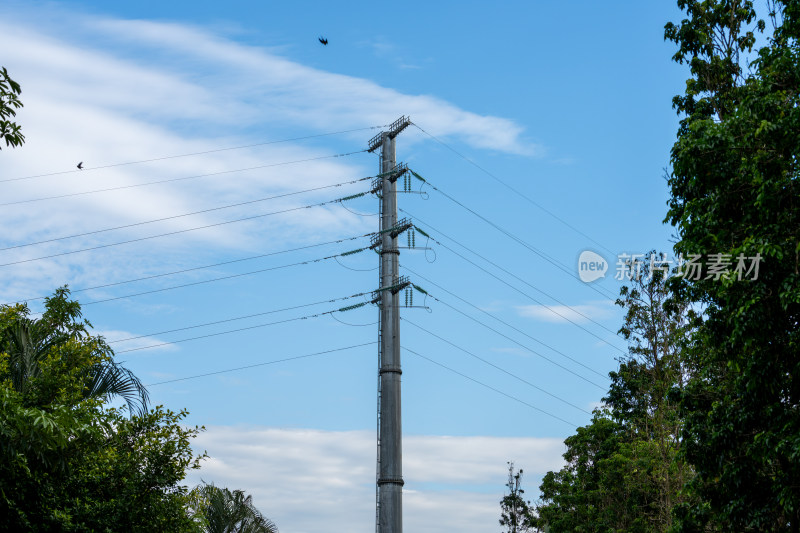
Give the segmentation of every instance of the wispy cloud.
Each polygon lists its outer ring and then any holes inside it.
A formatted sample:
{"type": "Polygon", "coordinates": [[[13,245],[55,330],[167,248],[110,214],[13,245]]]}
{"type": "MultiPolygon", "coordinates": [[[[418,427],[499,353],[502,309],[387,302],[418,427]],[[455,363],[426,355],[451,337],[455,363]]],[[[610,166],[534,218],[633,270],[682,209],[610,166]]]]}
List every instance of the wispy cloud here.
{"type": "MultiPolygon", "coordinates": [[[[0,209],[3,226],[15,229],[0,236],[0,248],[179,214],[365,176],[373,171],[374,160],[365,156],[316,160],[297,165],[265,166],[331,155],[337,151],[292,142],[102,169],[98,166],[211,150],[289,136],[288,132],[319,133],[383,124],[404,113],[420,120],[431,134],[460,140],[473,147],[534,156],[541,148],[524,140],[522,127],[508,119],[473,113],[430,95],[404,94],[371,81],[312,68],[277,54],[274,50],[245,45],[202,28],[175,23],[115,19],[71,13],[52,6],[47,17],[19,8],[1,13],[0,46],[5,50],[3,63],[22,85],[24,107],[17,116],[28,139],[22,148],[3,152],[5,179],[57,172],[55,176],[3,183],[3,203],[110,188],[118,190],[8,206],[0,209]],[[127,187],[142,183],[251,168],[263,168],[144,187],[127,187]],[[83,160],[86,170],[79,172],[74,165],[83,160]]],[[[207,250],[251,250],[263,245],[263,235],[272,235],[270,245],[277,247],[290,238],[295,242],[367,229],[367,220],[337,207],[304,210],[299,214],[269,217],[112,248],[114,253],[87,252],[3,267],[0,300],[6,301],[33,296],[30,286],[49,287],[57,279],[84,287],[127,278],[171,263],[179,267],[200,244],[207,250]]],[[[333,196],[325,191],[233,210],[200,214],[93,236],[0,251],[0,265],[104,244],[217,223],[239,217],[297,207],[333,196]]],[[[360,147],[373,132],[363,131],[345,137],[350,146],[360,147]]],[[[335,191],[346,195],[364,189],[356,185],[335,191]]],[[[408,143],[423,138],[409,129],[408,143]]]]}
{"type": "Polygon", "coordinates": [[[596,301],[585,304],[580,304],[571,306],[561,305],[553,305],[549,306],[539,305],[534,305],[518,306],[517,310],[521,316],[535,319],[541,321],[553,323],[566,323],[570,322],[579,323],[587,323],[591,320],[600,321],[614,316],[614,303],[610,301],[596,301]]]}
{"type": "MultiPolygon", "coordinates": [[[[402,51],[398,46],[396,42],[390,42],[380,36],[370,41],[365,41],[361,43],[362,46],[367,47],[372,50],[373,54],[377,57],[389,59],[394,63],[397,68],[405,70],[411,70],[422,69],[423,67],[417,64],[410,63],[405,59],[402,51]]],[[[428,58],[428,62],[432,61],[428,58]]]]}
{"type": "Polygon", "coordinates": [[[174,351],[178,349],[174,344],[167,343],[162,339],[150,336],[141,336],[137,334],[125,331],[117,330],[95,330],[91,333],[95,336],[103,336],[115,351],[138,350],[153,346],[155,348],[149,348],[148,351],[174,351]]]}
{"type": "Polygon", "coordinates": [[[510,354],[523,357],[529,357],[530,353],[523,350],[519,348],[513,347],[496,347],[491,349],[492,352],[506,354],[510,354]]]}
{"type": "MultiPolygon", "coordinates": [[[[309,533],[322,530],[339,531],[365,531],[374,526],[375,434],[367,431],[327,431],[246,427],[211,427],[194,442],[195,449],[208,451],[211,458],[200,471],[191,475],[190,483],[205,481],[253,493],[255,505],[278,524],[282,531],[309,533]]],[[[421,533],[448,531],[475,533],[491,530],[496,524],[507,473],[506,461],[511,460],[524,469],[530,494],[535,491],[534,480],[550,470],[561,468],[563,443],[558,439],[435,436],[406,436],[404,440],[404,523],[407,530],[421,533]]]]}
{"type": "MultiPolygon", "coordinates": [[[[287,120],[324,129],[383,123],[402,114],[418,117],[433,134],[456,136],[475,147],[525,155],[538,155],[542,148],[522,139],[523,129],[511,120],[472,113],[433,96],[404,94],[366,79],[332,73],[302,65],[262,49],[246,46],[217,37],[201,29],[175,24],[140,21],[105,20],[98,23],[98,28],[116,36],[152,46],[158,46],[191,58],[196,62],[213,62],[235,78],[226,78],[226,84],[235,85],[237,93],[245,93],[250,102],[262,102],[261,111],[254,116],[248,107],[246,118],[253,120],[267,111],[271,119],[287,120]]],[[[388,48],[378,45],[384,52],[388,48]]]]}

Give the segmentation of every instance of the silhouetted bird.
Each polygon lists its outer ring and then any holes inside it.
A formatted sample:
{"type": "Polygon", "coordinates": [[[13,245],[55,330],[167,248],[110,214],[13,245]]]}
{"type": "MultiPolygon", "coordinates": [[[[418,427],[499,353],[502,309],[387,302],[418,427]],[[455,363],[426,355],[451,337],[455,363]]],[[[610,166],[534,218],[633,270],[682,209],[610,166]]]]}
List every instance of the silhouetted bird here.
{"type": "Polygon", "coordinates": [[[328,42],[327,38],[322,37],[318,37],[320,38],[318,39],[321,44],[326,45],[328,44],[328,42]]]}
{"type": "Polygon", "coordinates": [[[83,163],[82,161],[78,163],[77,168],[81,170],[83,169],[83,163]]]}

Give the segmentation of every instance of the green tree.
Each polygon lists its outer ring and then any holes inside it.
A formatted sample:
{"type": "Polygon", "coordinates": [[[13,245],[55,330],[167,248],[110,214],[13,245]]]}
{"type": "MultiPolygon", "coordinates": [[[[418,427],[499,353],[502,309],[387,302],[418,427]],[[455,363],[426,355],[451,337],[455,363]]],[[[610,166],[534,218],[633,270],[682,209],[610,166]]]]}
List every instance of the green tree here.
{"type": "MultiPolygon", "coordinates": [[[[647,482],[655,489],[653,500],[647,503],[651,512],[645,513],[652,531],[667,531],[672,527],[674,506],[682,501],[681,488],[692,475],[685,461],[677,457],[683,426],[683,422],[675,395],[684,389],[687,379],[697,373],[697,363],[691,356],[692,334],[698,324],[698,317],[686,299],[673,297],[673,291],[682,285],[682,277],[668,278],[669,269],[654,267],[655,262],[651,260],[630,265],[632,281],[629,286],[623,286],[616,304],[625,309],[624,323],[619,332],[629,343],[629,355],[621,362],[618,372],[611,372],[612,383],[605,401],[610,406],[612,418],[621,424],[630,436],[630,440],[653,455],[647,482]]],[[[647,255],[652,259],[664,256],[653,250],[647,255]]]]}
{"type": "Polygon", "coordinates": [[[764,35],[764,46],[757,49],[754,32],[767,30],[749,0],[678,1],[688,16],[679,24],[666,24],[665,37],[679,47],[673,59],[691,66],[685,94],[674,99],[675,107],[683,116],[671,157],[671,197],[667,219],[677,229],[676,253],[701,257],[706,270],[715,263],[731,262],[728,275],[709,275],[708,270],[678,291],[705,306],[704,321],[693,340],[698,370],[679,396],[684,419],[683,444],[686,459],[697,471],[688,488],[699,501],[686,503],[678,508],[679,530],[800,531],[800,269],[800,185],[797,180],[800,151],[800,3],[794,0],[768,1],[771,30],[764,35]],[[741,279],[740,259],[753,272],[741,279]]]}
{"type": "Polygon", "coordinates": [[[508,492],[501,500],[501,517],[499,521],[501,526],[505,526],[508,533],[523,533],[531,530],[533,526],[532,522],[533,518],[529,501],[524,500],[523,495],[525,491],[521,487],[521,479],[524,471],[520,468],[515,474],[514,469],[514,462],[509,462],[508,480],[506,485],[508,492]]]}
{"type": "MultiPolygon", "coordinates": [[[[133,373],[115,361],[111,350],[103,338],[90,336],[88,329],[92,327],[88,320],[83,319],[79,302],[70,301],[68,287],[56,289],[54,296],[45,299],[45,311],[40,319],[31,319],[29,309],[24,305],[6,308],[3,312],[5,324],[0,331],[0,349],[8,354],[11,385],[32,405],[50,404],[61,391],[55,385],[61,378],[58,368],[51,368],[53,361],[52,355],[68,345],[74,350],[90,352],[96,358],[96,362],[83,368],[79,377],[83,381],[82,398],[94,397],[105,398],[120,396],[125,400],[131,412],[142,414],[147,411],[148,395],[147,390],[133,373]]],[[[56,360],[63,365],[72,363],[66,354],[56,360]]]]}
{"type": "Polygon", "coordinates": [[[672,507],[682,501],[681,489],[690,472],[685,463],[676,459],[682,425],[675,402],[670,399],[670,390],[683,387],[684,378],[692,373],[692,367],[684,358],[684,340],[691,328],[693,315],[688,305],[671,299],[665,272],[660,270],[650,271],[649,264],[634,263],[628,266],[635,273],[630,287],[623,287],[617,303],[626,310],[625,320],[620,332],[630,342],[629,355],[621,361],[618,370],[610,374],[612,382],[602,408],[595,410],[591,423],[578,429],[576,434],[566,439],[565,467],[561,471],[546,473],[541,486],[541,499],[536,508],[535,526],[552,531],[611,532],[637,532],[668,531],[672,524],[672,507]]]}
{"type": "Polygon", "coordinates": [[[536,507],[535,526],[541,530],[557,532],[650,532],[647,521],[641,512],[651,499],[652,489],[643,483],[655,456],[651,448],[646,448],[631,440],[620,424],[614,421],[607,410],[596,410],[590,424],[578,428],[576,433],[565,440],[567,450],[564,455],[567,464],[560,472],[547,472],[540,487],[541,498],[536,507]]]}
{"type": "Polygon", "coordinates": [[[101,339],[90,334],[88,323],[80,319],[80,307],[67,299],[67,292],[62,290],[47,301],[45,314],[35,322],[30,320],[27,308],[20,306],[0,308],[0,485],[0,513],[5,528],[14,531],[191,531],[195,526],[187,513],[188,489],[180,484],[189,468],[198,468],[201,457],[194,457],[189,442],[201,429],[183,427],[184,412],[177,413],[158,407],[129,417],[127,411],[107,407],[104,403],[108,396],[98,384],[99,368],[120,368],[111,364],[113,355],[101,339]],[[20,338],[36,349],[16,352],[20,338]]]}
{"type": "Polygon", "coordinates": [[[252,497],[239,490],[231,490],[204,483],[194,488],[190,495],[190,505],[195,521],[205,533],[278,533],[278,528],[272,521],[262,515],[252,502],[252,497]]]}
{"type": "Polygon", "coordinates": [[[6,67],[0,67],[0,139],[4,140],[7,146],[17,147],[24,143],[25,138],[17,124],[9,120],[10,117],[16,116],[16,110],[24,106],[19,98],[21,91],[20,85],[9,77],[6,67]]]}

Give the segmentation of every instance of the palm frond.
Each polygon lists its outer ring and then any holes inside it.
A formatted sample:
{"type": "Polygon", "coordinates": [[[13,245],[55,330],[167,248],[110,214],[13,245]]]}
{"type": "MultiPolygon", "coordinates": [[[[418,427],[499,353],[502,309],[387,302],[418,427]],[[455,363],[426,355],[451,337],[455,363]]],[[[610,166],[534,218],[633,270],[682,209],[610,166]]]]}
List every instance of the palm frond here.
{"type": "Polygon", "coordinates": [[[126,402],[131,414],[144,414],[148,410],[149,395],[146,388],[132,371],[111,360],[107,360],[93,366],[89,371],[90,382],[86,390],[87,397],[111,396],[121,396],[126,402]]]}
{"type": "Polygon", "coordinates": [[[46,356],[51,348],[63,340],[59,335],[44,336],[39,335],[36,322],[26,318],[20,318],[11,326],[4,331],[3,340],[10,357],[9,364],[13,387],[20,392],[24,392],[31,378],[39,376],[41,372],[39,364],[46,356]]]}
{"type": "Polygon", "coordinates": [[[259,512],[252,503],[252,497],[239,490],[230,491],[229,489],[217,487],[212,484],[204,484],[194,489],[199,496],[200,506],[196,511],[203,515],[205,528],[207,533],[279,533],[277,525],[259,512]]]}

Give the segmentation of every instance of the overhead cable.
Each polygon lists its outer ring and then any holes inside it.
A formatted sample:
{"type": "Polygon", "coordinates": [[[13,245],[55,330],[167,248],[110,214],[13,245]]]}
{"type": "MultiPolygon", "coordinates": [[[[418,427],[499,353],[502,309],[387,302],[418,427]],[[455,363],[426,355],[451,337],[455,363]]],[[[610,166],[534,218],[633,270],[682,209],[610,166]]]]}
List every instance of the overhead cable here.
{"type": "Polygon", "coordinates": [[[359,179],[292,192],[220,206],[187,213],[175,215],[113,227],[89,231],[82,233],[48,239],[30,243],[22,244],[0,248],[1,251],[25,247],[74,238],[134,227],[201,214],[273,200],[317,191],[349,185],[372,179],[372,176],[359,179]]]}
{"type": "Polygon", "coordinates": [[[497,365],[486,359],[481,357],[466,349],[421,326],[406,318],[401,318],[401,320],[412,325],[434,337],[482,362],[531,387],[561,402],[587,414],[592,414],[588,411],[564,399],[505,369],[497,365]]]}
{"type": "Polygon", "coordinates": [[[511,191],[575,232],[588,239],[595,244],[610,253],[614,253],[608,248],[545,207],[532,199],[497,176],[478,164],[473,160],[465,156],[443,141],[429,133],[418,125],[412,122],[412,124],[423,133],[487,175],[511,191]]]}
{"type": "Polygon", "coordinates": [[[36,178],[68,174],[72,174],[116,167],[139,164],[164,160],[195,156],[255,147],[302,140],[367,130],[379,129],[387,126],[383,125],[381,126],[372,126],[339,131],[264,142],[202,151],[190,153],[166,156],[135,161],[116,163],[92,167],[84,167],[83,169],[48,173],[0,180],[0,183],[32,179],[36,178]]]}
{"type": "MultiPolygon", "coordinates": [[[[549,311],[588,333],[608,345],[623,353],[627,352],[612,344],[607,340],[597,335],[580,324],[557,310],[547,305],[474,262],[461,254],[432,237],[428,236],[432,241],[455,254],[456,255],[492,277],[547,309],[549,311]]],[[[617,333],[583,313],[579,310],[562,302],[553,296],[515,275],[496,263],[479,254],[452,238],[435,229],[406,210],[400,209],[403,212],[418,220],[435,231],[441,234],[465,249],[487,262],[523,283],[554,300],[566,308],[588,320],[612,334],[617,335],[617,333]]]]}
{"type": "Polygon", "coordinates": [[[359,249],[345,252],[338,254],[282,265],[251,271],[223,276],[215,278],[155,289],[150,290],[137,293],[124,295],[87,302],[81,305],[84,306],[135,297],[178,289],[206,284],[224,280],[228,280],[291,267],[313,264],[339,257],[352,255],[369,249],[367,246],[359,249]]]}
{"type": "MultiPolygon", "coordinates": [[[[409,169],[412,175],[426,184],[443,196],[480,219],[522,246],[551,264],[573,279],[577,279],[573,270],[562,263],[545,252],[532,245],[495,223],[434,185],[414,171],[409,169]]],[[[584,284],[585,286],[607,298],[614,298],[614,296],[592,285],[584,284]]]]}
{"type": "MultiPolygon", "coordinates": [[[[433,295],[428,292],[427,295],[436,301],[444,305],[475,322],[516,344],[528,351],[586,382],[602,390],[606,390],[606,388],[585,377],[571,369],[521,343],[506,335],[485,323],[475,318],[433,295]]],[[[600,373],[570,356],[515,327],[503,320],[491,314],[458,296],[418,273],[415,272],[406,266],[403,267],[416,276],[428,282],[474,308],[486,314],[499,322],[565,358],[601,377],[609,378],[600,373]]]]}
{"type": "Polygon", "coordinates": [[[148,182],[80,192],[53,196],[9,202],[0,204],[0,206],[8,206],[78,196],[106,192],[128,189],[173,182],[189,180],[220,175],[268,168],[285,165],[308,162],[317,160],[342,157],[365,152],[365,149],[346,153],[329,155],[284,162],[270,164],[238,169],[228,170],[185,177],[167,179],[148,182]]]}
{"type": "Polygon", "coordinates": [[[281,214],[333,204],[342,202],[346,198],[339,198],[331,200],[325,201],[314,204],[305,205],[237,219],[199,226],[160,234],[143,237],[76,250],[16,261],[0,264],[0,267],[8,266],[68,255],[89,251],[149,240],[162,237],[185,233],[242,222],[266,217],[281,214]]]}
{"type": "Polygon", "coordinates": [[[572,427],[577,427],[577,424],[576,424],[547,411],[533,405],[507,393],[475,379],[419,353],[404,346],[403,350],[417,356],[460,376],[515,401],[548,416],[570,425],[572,427]]]}
{"type": "Polygon", "coordinates": [[[162,381],[145,385],[148,387],[189,380],[215,375],[248,369],[302,359],[357,348],[377,344],[377,340],[371,342],[334,349],[308,354],[301,355],[238,367],[232,368],[190,376],[162,381]]]}
{"type": "Polygon", "coordinates": [[[261,316],[319,305],[343,301],[371,294],[372,293],[361,293],[335,298],[273,310],[230,318],[167,330],[118,339],[106,342],[109,344],[114,344],[171,333],[204,327],[261,316]]]}
{"type": "Polygon", "coordinates": [[[362,306],[368,305],[368,301],[363,303],[338,309],[331,310],[314,314],[261,324],[213,333],[166,342],[159,343],[130,349],[115,351],[118,354],[144,350],[202,339],[246,331],[276,325],[322,317],[328,315],[339,312],[345,312],[362,306]]]}
{"type": "MultiPolygon", "coordinates": [[[[371,236],[371,233],[319,243],[273,252],[206,265],[146,276],[138,278],[109,283],[101,285],[77,289],[70,289],[71,293],[83,292],[116,286],[189,272],[211,268],[273,256],[332,244],[337,244],[362,238],[371,236]]],[[[41,300],[50,296],[37,296],[39,297],[25,298],[21,299],[16,302],[11,302],[0,304],[0,306],[5,306],[12,305],[23,302],[41,300]]]]}

